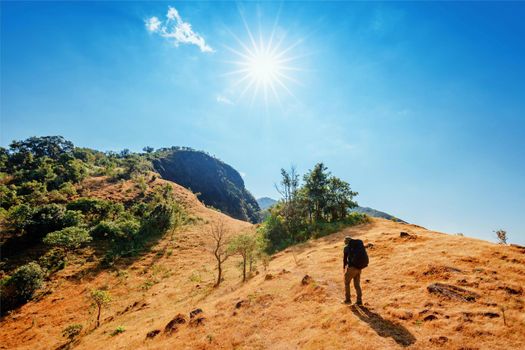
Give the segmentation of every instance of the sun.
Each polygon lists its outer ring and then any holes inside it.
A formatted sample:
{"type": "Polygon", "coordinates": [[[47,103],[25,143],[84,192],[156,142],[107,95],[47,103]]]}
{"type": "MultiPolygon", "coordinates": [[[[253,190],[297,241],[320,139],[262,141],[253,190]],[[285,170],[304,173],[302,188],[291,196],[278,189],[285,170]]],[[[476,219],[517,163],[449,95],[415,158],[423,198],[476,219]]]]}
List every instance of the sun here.
{"type": "Polygon", "coordinates": [[[247,60],[246,64],[248,68],[247,70],[252,77],[254,79],[263,84],[270,83],[278,77],[279,71],[279,61],[276,56],[269,53],[261,53],[254,56],[247,60]]]}
{"type": "Polygon", "coordinates": [[[295,97],[291,91],[290,85],[299,83],[291,73],[302,70],[293,63],[300,56],[291,56],[292,49],[298,45],[300,41],[288,46],[284,46],[284,36],[276,39],[275,28],[270,35],[265,39],[260,32],[257,40],[253,35],[245,21],[244,21],[247,34],[249,40],[243,41],[231,33],[239,45],[239,48],[225,47],[236,55],[236,59],[227,62],[236,66],[237,68],[225,74],[234,77],[234,81],[233,86],[237,92],[237,99],[241,100],[251,94],[251,104],[258,97],[263,97],[267,107],[274,100],[281,104],[282,93],[295,97]]]}

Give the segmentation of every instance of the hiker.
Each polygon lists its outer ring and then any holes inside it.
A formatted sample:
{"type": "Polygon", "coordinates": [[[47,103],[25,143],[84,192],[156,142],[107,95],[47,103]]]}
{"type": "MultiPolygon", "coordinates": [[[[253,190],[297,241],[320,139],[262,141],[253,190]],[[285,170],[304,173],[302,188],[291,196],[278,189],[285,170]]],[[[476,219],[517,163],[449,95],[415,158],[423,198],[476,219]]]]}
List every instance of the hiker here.
{"type": "Polygon", "coordinates": [[[357,239],[353,239],[347,235],[344,240],[345,246],[343,252],[344,284],[345,282],[345,297],[344,304],[351,304],[350,285],[351,281],[353,280],[357,296],[356,305],[362,305],[362,293],[360,283],[361,270],[368,266],[369,259],[362,241],[357,239]]]}

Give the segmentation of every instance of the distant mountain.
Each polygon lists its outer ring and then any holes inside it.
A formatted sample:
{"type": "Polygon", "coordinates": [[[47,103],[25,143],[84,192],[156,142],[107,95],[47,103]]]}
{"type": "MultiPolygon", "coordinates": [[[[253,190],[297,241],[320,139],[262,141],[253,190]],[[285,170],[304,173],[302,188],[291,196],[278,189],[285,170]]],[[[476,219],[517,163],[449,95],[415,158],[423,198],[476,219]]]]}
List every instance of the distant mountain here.
{"type": "Polygon", "coordinates": [[[268,197],[262,197],[257,199],[257,202],[261,210],[265,210],[269,208],[274,205],[278,201],[268,197]]]}
{"type": "Polygon", "coordinates": [[[399,222],[406,223],[406,222],[387,213],[373,209],[374,208],[365,207],[361,207],[359,206],[350,210],[352,212],[356,212],[366,214],[372,217],[382,218],[399,222]]]}
{"type": "Polygon", "coordinates": [[[157,152],[157,157],[153,161],[153,167],[164,179],[172,181],[199,194],[198,198],[205,204],[213,207],[237,219],[253,222],[258,222],[260,209],[256,200],[245,187],[242,177],[233,167],[203,152],[185,148],[174,148],[157,152]]]}

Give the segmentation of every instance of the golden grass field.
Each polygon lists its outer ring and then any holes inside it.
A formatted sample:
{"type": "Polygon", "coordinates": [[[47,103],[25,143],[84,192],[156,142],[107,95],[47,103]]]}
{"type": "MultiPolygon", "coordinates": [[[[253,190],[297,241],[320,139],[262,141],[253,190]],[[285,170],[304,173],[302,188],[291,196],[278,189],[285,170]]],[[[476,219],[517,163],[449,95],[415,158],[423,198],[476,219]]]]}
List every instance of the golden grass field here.
{"type": "MultiPolygon", "coordinates": [[[[192,193],[173,183],[177,198],[196,219],[194,224],[186,226],[156,242],[149,252],[135,259],[124,259],[112,269],[96,269],[97,261],[89,250],[48,282],[49,292],[1,319],[0,349],[352,349],[525,349],[525,313],[524,309],[525,249],[430,231],[418,226],[378,219],[286,250],[273,256],[267,271],[259,265],[255,275],[243,284],[237,266],[239,259],[231,258],[226,263],[225,281],[214,289],[215,269],[213,257],[209,252],[210,241],[207,235],[210,221],[224,220],[231,234],[252,228],[251,224],[235,220],[203,206],[192,193]],[[370,265],[362,274],[364,307],[342,305],[343,289],[342,249],[344,235],[357,237],[369,245],[370,265]],[[102,313],[102,325],[95,330],[95,310],[90,307],[89,291],[94,288],[107,288],[114,299],[102,313]],[[464,289],[470,300],[460,300],[428,292],[427,287],[434,283],[443,283],[464,289]],[[61,330],[73,323],[83,324],[83,330],[78,340],[69,345],[61,330]],[[189,313],[197,307],[203,311],[190,320],[189,313]],[[125,330],[120,334],[111,335],[119,325],[125,330]],[[167,332],[166,325],[174,318],[174,326],[167,332]],[[400,232],[407,232],[409,237],[400,237],[400,232]]],[[[95,179],[85,184],[85,194],[106,198],[133,195],[133,191],[126,190],[126,184],[110,185],[103,179],[95,179]]]]}

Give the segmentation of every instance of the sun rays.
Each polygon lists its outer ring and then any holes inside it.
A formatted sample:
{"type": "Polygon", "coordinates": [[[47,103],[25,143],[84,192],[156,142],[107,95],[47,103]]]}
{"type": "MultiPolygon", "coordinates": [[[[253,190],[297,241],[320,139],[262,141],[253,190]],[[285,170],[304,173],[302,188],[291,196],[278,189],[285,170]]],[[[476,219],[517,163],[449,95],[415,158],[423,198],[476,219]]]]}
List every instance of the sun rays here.
{"type": "Polygon", "coordinates": [[[270,35],[264,37],[259,25],[259,32],[256,38],[241,12],[241,17],[243,21],[248,39],[244,41],[230,31],[238,44],[238,48],[226,47],[229,51],[235,55],[235,59],[227,62],[233,65],[234,69],[224,75],[232,77],[236,100],[250,99],[252,106],[256,99],[263,98],[266,107],[274,101],[280,105],[283,95],[295,97],[291,90],[291,86],[299,83],[293,73],[303,70],[296,65],[296,60],[301,56],[292,56],[292,51],[303,40],[298,40],[290,45],[286,45],[284,34],[276,36],[278,17],[277,16],[270,35]]]}

